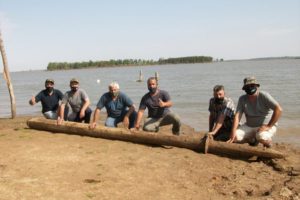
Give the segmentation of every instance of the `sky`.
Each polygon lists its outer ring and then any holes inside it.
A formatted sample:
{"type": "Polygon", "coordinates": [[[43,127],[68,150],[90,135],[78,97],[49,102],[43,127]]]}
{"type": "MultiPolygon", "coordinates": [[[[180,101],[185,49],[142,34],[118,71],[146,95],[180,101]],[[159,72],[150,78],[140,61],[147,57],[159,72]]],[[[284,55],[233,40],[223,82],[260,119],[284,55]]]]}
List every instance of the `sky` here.
{"type": "MultiPolygon", "coordinates": [[[[148,1],[140,0],[44,0],[0,0],[0,25],[10,71],[17,71],[46,69],[49,62],[71,62],[94,61],[114,59],[150,59],[157,60],[161,58],[192,56],[209,56],[226,60],[265,57],[300,56],[300,0],[184,0],[154,0],[148,1]]],[[[0,67],[4,68],[2,62],[0,67]]]]}

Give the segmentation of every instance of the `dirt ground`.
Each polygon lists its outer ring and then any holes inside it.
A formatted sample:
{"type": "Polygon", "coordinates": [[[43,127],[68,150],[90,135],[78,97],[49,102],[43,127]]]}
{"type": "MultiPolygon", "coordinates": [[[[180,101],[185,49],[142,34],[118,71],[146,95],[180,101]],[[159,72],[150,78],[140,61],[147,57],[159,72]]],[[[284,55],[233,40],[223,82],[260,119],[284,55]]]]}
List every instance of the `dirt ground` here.
{"type": "MultiPolygon", "coordinates": [[[[0,119],[0,200],[41,199],[72,199],[76,200],[93,199],[217,199],[300,199],[300,149],[286,144],[275,144],[273,148],[288,155],[286,159],[268,160],[242,160],[195,152],[191,150],[173,147],[156,147],[120,141],[71,135],[28,129],[26,122],[30,117],[19,117],[15,119],[0,119]]],[[[185,127],[183,132],[192,132],[191,128],[185,127]]]]}

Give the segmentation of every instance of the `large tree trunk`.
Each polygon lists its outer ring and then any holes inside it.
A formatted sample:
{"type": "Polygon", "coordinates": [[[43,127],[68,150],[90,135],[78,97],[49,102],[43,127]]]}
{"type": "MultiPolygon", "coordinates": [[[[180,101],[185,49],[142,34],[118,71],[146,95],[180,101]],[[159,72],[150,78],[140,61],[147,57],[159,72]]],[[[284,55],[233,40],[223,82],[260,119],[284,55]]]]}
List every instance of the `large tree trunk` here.
{"type": "Polygon", "coordinates": [[[224,142],[220,142],[214,141],[208,138],[206,140],[201,138],[201,136],[193,136],[179,135],[181,136],[169,135],[140,131],[130,131],[126,129],[122,128],[112,128],[101,126],[95,127],[97,128],[90,130],[88,124],[77,123],[75,122],[65,122],[61,125],[56,125],[56,120],[51,120],[43,118],[31,118],[27,123],[29,127],[34,129],[54,132],[58,132],[78,135],[96,137],[115,140],[129,141],[130,142],[154,145],[163,145],[172,146],[210,153],[232,157],[243,158],[248,158],[252,156],[256,156],[266,158],[282,158],[285,156],[283,154],[277,151],[269,149],[264,149],[256,147],[252,147],[247,145],[235,144],[229,144],[224,142]]]}
{"type": "Polygon", "coordinates": [[[11,106],[11,117],[14,118],[16,117],[16,103],[13,88],[11,81],[9,72],[8,67],[7,59],[6,54],[4,47],[1,31],[0,29],[0,49],[2,57],[3,64],[4,68],[3,73],[4,78],[6,81],[8,88],[10,96],[11,106]]]}

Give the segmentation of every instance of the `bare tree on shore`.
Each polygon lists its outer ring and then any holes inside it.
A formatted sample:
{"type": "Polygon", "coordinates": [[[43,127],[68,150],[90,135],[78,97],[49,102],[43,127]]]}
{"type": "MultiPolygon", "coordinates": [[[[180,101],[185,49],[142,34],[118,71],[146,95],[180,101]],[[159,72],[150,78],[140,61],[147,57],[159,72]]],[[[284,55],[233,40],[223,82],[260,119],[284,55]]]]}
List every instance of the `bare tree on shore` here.
{"type": "Polygon", "coordinates": [[[2,37],[1,30],[0,31],[0,49],[2,57],[3,65],[4,69],[3,70],[3,74],[4,78],[6,81],[10,96],[11,106],[11,118],[15,118],[16,116],[16,103],[13,88],[11,81],[10,75],[9,73],[7,60],[6,53],[4,47],[4,45],[2,37]]]}

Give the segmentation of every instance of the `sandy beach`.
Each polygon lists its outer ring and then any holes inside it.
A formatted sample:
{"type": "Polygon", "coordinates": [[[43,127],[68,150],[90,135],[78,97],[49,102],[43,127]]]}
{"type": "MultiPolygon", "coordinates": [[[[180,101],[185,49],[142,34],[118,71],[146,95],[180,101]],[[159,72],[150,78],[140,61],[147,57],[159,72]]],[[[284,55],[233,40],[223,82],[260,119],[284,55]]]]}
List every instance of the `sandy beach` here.
{"type": "MultiPolygon", "coordinates": [[[[26,122],[31,116],[13,119],[0,119],[0,149],[1,153],[0,166],[0,199],[6,200],[23,199],[156,199],[280,199],[300,199],[300,148],[282,143],[275,143],[273,148],[288,155],[285,159],[262,160],[258,159],[243,160],[224,157],[211,154],[204,154],[185,149],[173,147],[157,147],[120,141],[114,141],[102,139],[34,130],[27,127],[26,122]]],[[[192,128],[185,126],[184,133],[193,132],[192,128]]]]}

